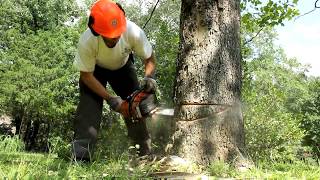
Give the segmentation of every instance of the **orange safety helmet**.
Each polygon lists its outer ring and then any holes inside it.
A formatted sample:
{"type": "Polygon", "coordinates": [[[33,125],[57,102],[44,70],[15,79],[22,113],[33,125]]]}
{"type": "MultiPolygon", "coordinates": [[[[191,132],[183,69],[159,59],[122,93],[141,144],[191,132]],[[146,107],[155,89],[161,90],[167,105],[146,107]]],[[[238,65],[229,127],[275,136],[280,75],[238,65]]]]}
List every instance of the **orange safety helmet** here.
{"type": "Polygon", "coordinates": [[[111,0],[99,0],[91,7],[90,17],[94,21],[88,26],[91,28],[98,34],[104,37],[111,38],[115,38],[120,36],[126,29],[126,21],[124,12],[120,8],[116,3],[111,0]]]}

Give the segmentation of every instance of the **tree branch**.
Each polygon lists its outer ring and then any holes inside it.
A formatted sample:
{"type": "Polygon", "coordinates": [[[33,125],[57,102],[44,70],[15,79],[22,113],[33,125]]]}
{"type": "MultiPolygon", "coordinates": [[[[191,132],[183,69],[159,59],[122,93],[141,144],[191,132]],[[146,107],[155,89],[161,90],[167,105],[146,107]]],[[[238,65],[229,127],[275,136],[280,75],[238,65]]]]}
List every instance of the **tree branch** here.
{"type": "Polygon", "coordinates": [[[151,19],[156,8],[160,0],[157,0],[157,1],[151,13],[149,18],[146,22],[143,27],[144,30],[146,26],[151,19]]]}
{"type": "Polygon", "coordinates": [[[253,39],[257,37],[264,28],[263,27],[260,29],[259,30],[254,36],[249,39],[250,40],[245,41],[243,45],[245,45],[252,41],[253,39]]]}
{"type": "Polygon", "coordinates": [[[320,8],[320,6],[317,5],[317,4],[319,0],[316,0],[314,4],[314,8],[311,10],[297,17],[296,17],[294,21],[295,21],[301,17],[302,17],[309,14],[313,12],[318,8],[320,8]]]}

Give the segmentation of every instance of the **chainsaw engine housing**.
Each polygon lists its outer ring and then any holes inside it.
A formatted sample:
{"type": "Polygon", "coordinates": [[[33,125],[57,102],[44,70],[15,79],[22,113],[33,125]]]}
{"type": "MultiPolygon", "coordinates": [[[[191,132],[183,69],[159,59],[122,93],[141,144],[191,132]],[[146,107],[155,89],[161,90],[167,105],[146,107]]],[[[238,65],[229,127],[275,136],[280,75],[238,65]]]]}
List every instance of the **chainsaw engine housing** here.
{"type": "Polygon", "coordinates": [[[121,111],[123,115],[125,118],[129,118],[134,120],[138,120],[146,117],[150,115],[150,112],[154,110],[157,106],[157,99],[155,94],[153,93],[149,93],[143,91],[143,90],[140,90],[136,91],[126,99],[126,100],[121,106],[121,111]]]}

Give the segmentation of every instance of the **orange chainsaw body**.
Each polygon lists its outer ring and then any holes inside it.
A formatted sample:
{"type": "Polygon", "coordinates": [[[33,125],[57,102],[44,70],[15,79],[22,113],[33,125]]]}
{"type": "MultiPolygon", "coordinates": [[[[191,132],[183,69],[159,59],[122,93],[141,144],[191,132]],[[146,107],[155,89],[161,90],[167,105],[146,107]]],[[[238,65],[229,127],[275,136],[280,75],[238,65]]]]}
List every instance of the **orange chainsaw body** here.
{"type": "Polygon", "coordinates": [[[156,97],[154,93],[148,93],[142,90],[137,90],[126,99],[121,105],[121,114],[125,117],[123,118],[137,120],[147,117],[151,114],[149,113],[157,107],[157,101],[156,97]]]}

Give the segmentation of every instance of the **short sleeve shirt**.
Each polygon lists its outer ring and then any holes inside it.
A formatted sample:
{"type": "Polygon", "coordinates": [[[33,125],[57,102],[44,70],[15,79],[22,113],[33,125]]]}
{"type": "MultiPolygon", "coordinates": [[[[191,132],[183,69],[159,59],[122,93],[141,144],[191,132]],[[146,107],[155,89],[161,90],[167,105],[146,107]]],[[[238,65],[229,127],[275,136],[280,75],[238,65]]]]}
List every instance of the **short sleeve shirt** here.
{"type": "Polygon", "coordinates": [[[151,58],[152,52],[152,47],[145,34],[143,30],[134,23],[128,20],[127,21],[127,29],[121,36],[115,47],[111,48],[107,47],[104,42],[101,36],[94,36],[89,28],[83,33],[81,35],[79,40],[78,47],[76,55],[74,62],[74,66],[80,71],[89,72],[93,72],[96,65],[106,69],[113,70],[119,69],[125,65],[129,58],[129,54],[133,51],[137,55],[143,59],[151,58]]]}

